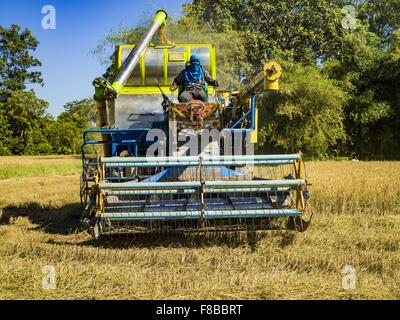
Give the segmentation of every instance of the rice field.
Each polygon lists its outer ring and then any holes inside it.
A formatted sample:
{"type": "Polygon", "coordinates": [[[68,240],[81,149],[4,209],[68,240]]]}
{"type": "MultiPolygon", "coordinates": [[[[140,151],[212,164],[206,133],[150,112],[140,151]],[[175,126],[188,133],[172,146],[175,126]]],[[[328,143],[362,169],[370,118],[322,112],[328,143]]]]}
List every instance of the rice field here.
{"type": "Polygon", "coordinates": [[[400,162],[359,162],[343,161],[307,162],[308,178],[312,181],[309,209],[314,215],[308,229],[302,233],[290,231],[270,231],[253,234],[232,234],[226,233],[211,237],[189,235],[185,237],[151,238],[143,236],[106,237],[96,241],[80,227],[79,180],[80,160],[73,157],[0,157],[0,299],[400,299],[400,162]],[[56,272],[55,289],[42,289],[48,270],[48,265],[56,272]],[[343,281],[348,275],[342,273],[345,265],[354,267],[354,288],[343,286],[343,281]]]}
{"type": "Polygon", "coordinates": [[[81,169],[81,161],[76,161],[79,157],[68,157],[46,156],[38,158],[21,156],[22,157],[0,157],[0,181],[3,180],[27,177],[36,177],[54,175],[69,175],[76,174],[81,169]]]}

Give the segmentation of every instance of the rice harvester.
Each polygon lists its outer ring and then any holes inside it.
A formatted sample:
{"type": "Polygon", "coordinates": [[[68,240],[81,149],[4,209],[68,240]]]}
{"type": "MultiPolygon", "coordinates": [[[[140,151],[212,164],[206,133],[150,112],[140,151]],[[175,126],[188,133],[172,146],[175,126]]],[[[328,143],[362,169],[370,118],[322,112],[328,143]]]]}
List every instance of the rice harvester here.
{"type": "Polygon", "coordinates": [[[275,60],[266,63],[261,73],[237,92],[230,89],[217,91],[213,86],[206,88],[209,98],[207,102],[195,100],[185,103],[176,102],[170,88],[173,79],[185,66],[190,56],[194,54],[201,58],[201,65],[216,79],[216,51],[214,45],[201,43],[171,44],[165,37],[166,11],[160,10],[156,14],[149,29],[137,45],[121,45],[116,48],[115,61],[117,72],[112,84],[100,77],[94,81],[98,129],[85,131],[82,152],[81,202],[84,208],[83,220],[89,225],[95,237],[107,232],[128,230],[132,232],[172,232],[208,230],[254,230],[274,228],[275,221],[282,218],[288,228],[292,225],[302,230],[302,215],[305,211],[308,194],[304,163],[302,154],[254,155],[254,147],[258,139],[258,109],[256,105],[256,96],[260,91],[278,91],[282,68],[275,60]],[[88,147],[99,144],[103,151],[92,157],[88,151],[88,147]],[[162,43],[154,44],[153,39],[157,34],[162,43]]]}

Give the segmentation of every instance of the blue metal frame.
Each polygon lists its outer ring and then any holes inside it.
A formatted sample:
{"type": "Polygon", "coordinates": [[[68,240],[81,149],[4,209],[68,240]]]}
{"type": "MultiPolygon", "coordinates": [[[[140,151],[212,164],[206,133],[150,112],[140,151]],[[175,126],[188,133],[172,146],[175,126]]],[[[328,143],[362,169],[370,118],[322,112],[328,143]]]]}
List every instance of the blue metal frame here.
{"type": "Polygon", "coordinates": [[[114,155],[117,151],[118,147],[126,146],[129,154],[133,154],[136,158],[139,154],[139,144],[143,138],[143,135],[149,131],[149,128],[137,128],[133,129],[92,129],[84,131],[83,136],[84,142],[81,147],[83,165],[85,166],[86,156],[86,146],[91,145],[99,145],[112,144],[112,154],[114,155]],[[111,135],[111,140],[89,140],[88,135],[92,133],[99,133],[103,135],[111,135]],[[132,151],[132,145],[134,149],[132,151]],[[137,136],[138,132],[140,134],[137,136]]]}
{"type": "Polygon", "coordinates": [[[173,221],[179,219],[198,219],[203,215],[205,219],[236,219],[277,217],[283,217],[298,216],[302,215],[302,211],[295,209],[262,209],[256,210],[207,210],[203,212],[193,210],[164,212],[166,211],[148,213],[138,212],[110,213],[105,213],[101,216],[108,221],[135,221],[158,220],[171,220],[173,221]]]}
{"type": "Polygon", "coordinates": [[[246,131],[255,129],[255,95],[252,95],[251,98],[251,104],[250,108],[235,124],[231,126],[231,129],[234,129],[241,123],[250,115],[251,115],[251,124],[250,128],[246,129],[242,129],[246,131]]]}
{"type": "MultiPolygon", "coordinates": [[[[127,147],[129,155],[133,154],[136,158],[139,156],[139,146],[145,142],[143,139],[143,135],[148,132],[152,128],[134,128],[132,129],[94,129],[86,130],[83,134],[83,138],[84,142],[81,148],[82,154],[82,160],[84,167],[86,160],[86,146],[91,145],[108,144],[112,144],[112,155],[116,156],[119,147],[127,147]],[[99,133],[103,135],[111,135],[111,140],[89,140],[88,135],[92,133],[99,133]]],[[[244,133],[254,131],[255,127],[255,95],[252,95],[250,109],[230,128],[232,131],[236,130],[240,130],[244,133]],[[246,119],[251,114],[251,124],[249,128],[234,129],[246,119]]]]}
{"type": "MultiPolygon", "coordinates": [[[[153,128],[135,128],[131,129],[97,129],[85,131],[83,136],[82,159],[84,167],[97,164],[86,162],[86,145],[111,145],[111,155],[101,159],[102,180],[96,187],[104,196],[116,196],[117,201],[96,215],[103,220],[116,221],[176,220],[219,219],[265,218],[289,216],[299,216],[303,214],[303,206],[295,209],[284,207],[288,196],[295,192],[298,198],[307,200],[306,180],[302,179],[283,178],[283,180],[261,180],[246,176],[235,168],[251,165],[267,165],[271,166],[296,164],[302,157],[298,154],[280,155],[229,156],[177,157],[144,157],[147,145],[154,142],[146,141],[146,134],[153,128]],[[201,181],[201,173],[199,179],[179,180],[179,174],[188,167],[206,167],[205,174],[210,167],[217,167],[218,173],[222,180],[201,181]],[[184,196],[191,194],[211,195],[202,200],[184,196]],[[88,135],[92,133],[102,134],[102,140],[91,140],[88,135]],[[128,157],[118,157],[121,151],[128,149],[128,157]],[[149,195],[168,196],[159,200],[159,197],[148,198],[149,195]],[[151,170],[138,170],[138,168],[151,168],[151,170]],[[122,171],[129,167],[135,170],[122,171]],[[131,203],[126,206],[127,199],[131,203]],[[243,178],[229,179],[241,176],[243,178]]],[[[251,95],[249,109],[227,130],[241,134],[254,133],[256,118],[255,95],[251,95]]],[[[161,123],[161,129],[166,125],[161,123]]]]}

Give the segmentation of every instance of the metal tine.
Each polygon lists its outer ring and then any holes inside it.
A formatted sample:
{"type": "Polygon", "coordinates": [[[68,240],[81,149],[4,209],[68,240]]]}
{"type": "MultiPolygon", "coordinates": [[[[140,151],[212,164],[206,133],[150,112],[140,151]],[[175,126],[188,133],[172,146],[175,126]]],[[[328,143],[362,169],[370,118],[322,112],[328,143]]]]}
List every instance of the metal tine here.
{"type": "MultiPolygon", "coordinates": [[[[262,192],[260,189],[253,191],[245,192],[245,190],[237,191],[229,195],[222,190],[226,187],[221,187],[220,192],[205,194],[205,202],[211,206],[218,208],[221,204],[226,203],[230,196],[237,199],[242,206],[247,203],[251,204],[252,206],[256,205],[259,198],[263,201],[270,202],[270,196],[273,194],[278,200],[284,198],[285,192],[276,188],[268,189],[262,192]]],[[[133,193],[118,196],[121,203],[121,210],[128,208],[129,211],[137,210],[134,203],[144,202],[144,206],[141,210],[146,211],[146,199],[157,200],[158,203],[165,203],[174,200],[183,199],[187,201],[180,202],[177,200],[176,205],[181,211],[181,208],[188,209],[192,198],[192,194],[185,194],[181,196],[170,194],[160,194],[156,196],[147,196],[133,193]]],[[[250,180],[255,178],[266,180],[282,180],[290,174],[294,177],[294,166],[290,164],[286,165],[281,164],[270,166],[254,166],[251,171],[245,170],[245,175],[250,175],[250,180]]],[[[168,235],[171,235],[171,226],[176,230],[188,228],[200,227],[194,220],[184,221],[176,221],[164,223],[160,221],[140,222],[138,226],[147,229],[151,232],[157,228],[159,232],[166,231],[168,235]]],[[[120,167],[124,168],[124,178],[128,178],[132,179],[138,176],[143,176],[161,171],[161,167],[150,168],[134,167],[128,171],[129,161],[125,159],[127,161],[119,163],[120,167]]],[[[200,174],[198,167],[193,168],[180,166],[174,169],[178,176],[180,181],[198,181],[200,174]]],[[[257,219],[253,217],[244,216],[242,220],[247,229],[255,230],[258,222],[262,227],[268,225],[271,229],[273,219],[267,218],[257,219]]],[[[206,165],[203,175],[207,181],[217,181],[221,180],[219,168],[214,166],[208,167],[206,165]]],[[[214,221],[207,219],[204,230],[205,234],[209,233],[212,229],[219,229],[223,230],[226,223],[223,219],[214,221]]],[[[228,224],[232,228],[237,229],[241,227],[241,220],[228,217],[228,224]]],[[[111,167],[106,166],[106,180],[113,177],[112,167],[111,167]]],[[[229,180],[239,181],[243,178],[237,176],[231,176],[229,180]]],[[[161,204],[156,210],[165,210],[161,204]]]]}

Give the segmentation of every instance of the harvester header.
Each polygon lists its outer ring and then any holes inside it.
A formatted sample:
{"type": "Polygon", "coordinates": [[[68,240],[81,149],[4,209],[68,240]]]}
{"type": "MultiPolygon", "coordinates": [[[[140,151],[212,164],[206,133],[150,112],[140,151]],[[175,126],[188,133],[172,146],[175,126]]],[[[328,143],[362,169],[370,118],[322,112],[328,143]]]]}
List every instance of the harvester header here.
{"type": "MultiPolygon", "coordinates": [[[[81,183],[81,198],[84,209],[83,219],[90,227],[95,238],[105,232],[120,231],[141,232],[171,232],[237,230],[254,230],[275,228],[283,221],[284,226],[293,226],[302,230],[302,220],[300,216],[305,212],[308,194],[302,153],[286,155],[254,155],[254,147],[258,134],[258,109],[256,105],[256,95],[263,91],[275,91],[279,89],[278,81],[282,73],[281,65],[275,61],[267,62],[260,73],[244,87],[236,91],[232,89],[218,90],[216,81],[206,82],[201,96],[208,98],[201,100],[191,99],[187,102],[178,102],[170,86],[181,71],[190,67],[189,58],[194,55],[200,60],[198,68],[213,79],[217,79],[216,50],[212,44],[190,43],[171,44],[165,37],[166,11],[159,10],[156,14],[148,30],[139,43],[118,46],[116,52],[116,75],[114,79],[97,78],[94,82],[98,119],[98,129],[85,131],[82,149],[83,169],[81,183]],[[88,146],[102,145],[102,152],[89,156],[88,146]],[[153,45],[152,40],[158,34],[161,39],[161,45],[153,45]]],[[[186,89],[183,84],[178,91],[179,98],[186,89]]]]}

